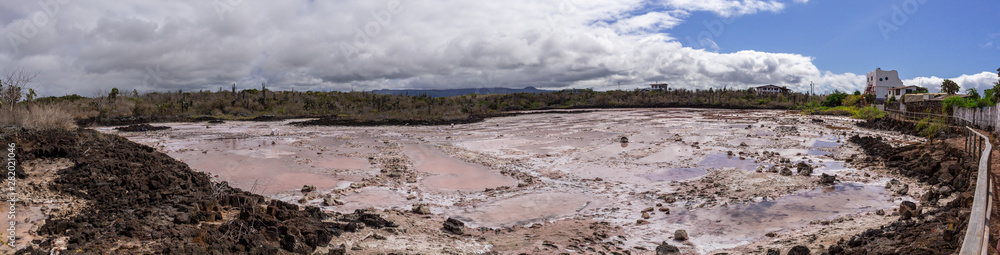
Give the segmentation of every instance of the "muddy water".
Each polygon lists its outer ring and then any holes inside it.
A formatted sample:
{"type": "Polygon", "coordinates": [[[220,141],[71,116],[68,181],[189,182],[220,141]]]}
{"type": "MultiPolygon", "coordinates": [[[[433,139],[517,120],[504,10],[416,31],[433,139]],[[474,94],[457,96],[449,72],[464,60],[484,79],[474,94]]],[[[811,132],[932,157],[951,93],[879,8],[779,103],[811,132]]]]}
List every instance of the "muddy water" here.
{"type": "Polygon", "coordinates": [[[413,160],[415,169],[422,172],[433,174],[425,178],[420,182],[431,190],[442,191],[461,191],[465,192],[474,191],[482,191],[487,188],[494,188],[504,186],[516,186],[517,182],[512,178],[491,171],[485,167],[472,164],[450,157],[439,151],[424,145],[406,145],[403,153],[413,160]]]}

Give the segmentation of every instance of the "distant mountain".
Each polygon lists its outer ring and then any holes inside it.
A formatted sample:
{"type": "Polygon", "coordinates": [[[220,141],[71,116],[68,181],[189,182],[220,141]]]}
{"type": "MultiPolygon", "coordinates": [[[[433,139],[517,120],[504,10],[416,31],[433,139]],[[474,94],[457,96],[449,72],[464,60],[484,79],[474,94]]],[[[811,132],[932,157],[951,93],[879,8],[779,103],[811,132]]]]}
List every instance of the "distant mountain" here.
{"type": "Polygon", "coordinates": [[[409,95],[411,96],[426,95],[433,97],[446,97],[473,94],[506,94],[526,92],[527,93],[535,93],[552,92],[548,90],[542,90],[532,87],[526,87],[522,89],[502,88],[474,88],[452,89],[417,90],[396,90],[384,89],[371,91],[374,92],[372,93],[390,95],[409,95]]]}

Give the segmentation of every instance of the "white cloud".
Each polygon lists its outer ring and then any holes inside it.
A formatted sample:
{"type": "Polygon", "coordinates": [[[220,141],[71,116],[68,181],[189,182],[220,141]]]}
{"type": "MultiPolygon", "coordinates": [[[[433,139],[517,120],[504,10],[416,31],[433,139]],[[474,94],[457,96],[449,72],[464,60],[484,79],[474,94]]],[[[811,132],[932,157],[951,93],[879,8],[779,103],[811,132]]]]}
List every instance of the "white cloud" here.
{"type": "Polygon", "coordinates": [[[76,0],[62,6],[50,16],[34,1],[0,1],[0,69],[21,66],[41,73],[35,86],[41,95],[80,94],[90,96],[98,90],[116,87],[128,90],[215,90],[237,82],[242,88],[257,87],[262,81],[277,89],[328,90],[399,88],[511,87],[570,88],[614,89],[619,82],[636,86],[658,81],[689,88],[740,87],[763,84],[781,84],[806,92],[814,81],[818,91],[863,89],[864,75],[825,73],[812,64],[812,58],[797,54],[744,51],[726,54],[690,48],[666,33],[694,12],[706,11],[725,17],[782,11],[784,2],[753,0],[663,0],[656,2],[641,0],[473,1],[399,0],[396,7],[391,0],[315,1],[272,1],[244,0],[234,6],[214,6],[228,1],[179,0],[175,1],[121,1],[76,0]],[[50,18],[15,52],[9,40],[13,35],[23,36],[23,26],[40,13],[50,18]]]}
{"type": "MultiPolygon", "coordinates": [[[[987,89],[991,89],[998,80],[997,73],[989,72],[981,72],[981,73],[970,75],[963,75],[953,78],[947,78],[957,83],[960,87],[963,94],[968,88],[974,88],[981,92],[987,89]]],[[[934,92],[940,91],[940,87],[945,78],[941,78],[934,76],[930,77],[920,77],[912,79],[903,80],[904,84],[909,85],[916,85],[928,88],[929,91],[934,92]]]]}

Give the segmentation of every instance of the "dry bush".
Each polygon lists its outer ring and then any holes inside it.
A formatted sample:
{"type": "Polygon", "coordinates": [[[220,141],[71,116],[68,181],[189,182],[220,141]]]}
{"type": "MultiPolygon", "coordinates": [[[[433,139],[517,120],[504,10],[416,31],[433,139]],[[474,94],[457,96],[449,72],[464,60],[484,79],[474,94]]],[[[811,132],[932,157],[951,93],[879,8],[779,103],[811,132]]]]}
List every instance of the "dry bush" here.
{"type": "Polygon", "coordinates": [[[74,121],[73,115],[68,111],[57,105],[36,105],[28,109],[22,108],[17,109],[15,115],[17,119],[16,124],[25,128],[40,130],[51,130],[55,129],[70,130],[75,130],[77,127],[74,121]]]}

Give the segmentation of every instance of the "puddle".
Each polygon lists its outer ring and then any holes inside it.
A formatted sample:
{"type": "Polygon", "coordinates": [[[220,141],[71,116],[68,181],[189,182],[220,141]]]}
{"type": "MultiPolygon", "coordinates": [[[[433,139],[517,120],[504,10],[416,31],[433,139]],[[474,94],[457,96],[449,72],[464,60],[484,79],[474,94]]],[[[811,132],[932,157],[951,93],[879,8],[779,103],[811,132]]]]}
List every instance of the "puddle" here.
{"type": "Polygon", "coordinates": [[[484,167],[472,164],[456,159],[450,157],[441,152],[423,145],[406,145],[404,148],[404,153],[413,160],[416,170],[435,175],[425,178],[421,181],[423,185],[433,190],[442,191],[461,191],[465,192],[482,191],[487,188],[493,188],[503,186],[513,186],[517,184],[517,181],[511,178],[491,171],[484,167]]]}
{"type": "Polygon", "coordinates": [[[687,180],[703,176],[703,175],[707,174],[707,171],[697,168],[671,168],[643,176],[651,181],[660,182],[678,181],[687,180]]]}
{"type": "Polygon", "coordinates": [[[334,211],[345,213],[349,213],[353,212],[357,209],[365,209],[369,208],[382,209],[390,209],[395,207],[406,208],[407,199],[401,194],[382,187],[367,187],[346,195],[340,199],[344,204],[339,206],[331,207],[334,211]]]}
{"type": "Polygon", "coordinates": [[[639,163],[653,163],[674,162],[678,161],[682,157],[689,157],[693,155],[692,150],[690,146],[675,145],[667,146],[662,150],[649,155],[638,160],[639,163]]]}
{"type": "Polygon", "coordinates": [[[832,187],[821,187],[814,190],[774,200],[750,204],[691,211],[676,210],[677,213],[656,220],[687,226],[693,242],[707,245],[699,248],[710,250],[734,245],[738,243],[763,239],[768,232],[787,230],[807,225],[812,220],[831,220],[841,216],[863,213],[892,207],[893,203],[887,201],[889,197],[882,186],[853,183],[843,183],[832,187]]]}
{"type": "Polygon", "coordinates": [[[739,139],[734,139],[729,141],[728,144],[732,146],[740,146],[741,144],[745,144],[751,146],[762,146],[771,145],[773,141],[765,139],[747,138],[737,138],[739,139]]]}
{"type": "Polygon", "coordinates": [[[191,168],[214,175],[218,175],[219,179],[227,181],[234,186],[246,190],[253,188],[253,184],[257,182],[256,191],[266,194],[273,194],[301,189],[302,185],[315,185],[319,190],[335,188],[348,181],[361,181],[361,176],[337,176],[343,178],[336,178],[332,176],[307,172],[298,168],[297,164],[288,159],[265,158],[257,158],[239,155],[202,155],[188,153],[177,157],[184,160],[191,168]]]}
{"type": "Polygon", "coordinates": [[[315,160],[312,165],[319,168],[340,169],[368,169],[370,166],[369,162],[365,159],[353,158],[337,157],[339,158],[323,158],[315,160]]]}
{"type": "Polygon", "coordinates": [[[516,197],[498,201],[473,209],[474,211],[461,215],[461,217],[471,220],[474,226],[497,227],[517,225],[573,215],[591,205],[594,201],[586,195],[569,193],[539,193],[516,197]]]}
{"type": "Polygon", "coordinates": [[[746,170],[755,170],[759,164],[755,163],[753,159],[748,159],[742,160],[737,156],[730,156],[725,153],[713,153],[706,156],[698,165],[707,168],[736,168],[746,170]]]}

